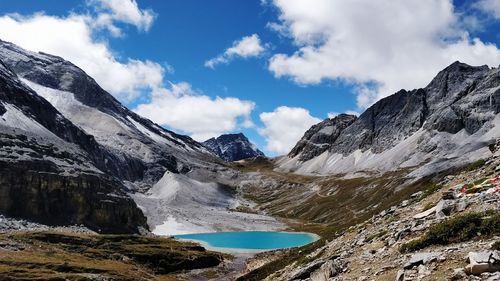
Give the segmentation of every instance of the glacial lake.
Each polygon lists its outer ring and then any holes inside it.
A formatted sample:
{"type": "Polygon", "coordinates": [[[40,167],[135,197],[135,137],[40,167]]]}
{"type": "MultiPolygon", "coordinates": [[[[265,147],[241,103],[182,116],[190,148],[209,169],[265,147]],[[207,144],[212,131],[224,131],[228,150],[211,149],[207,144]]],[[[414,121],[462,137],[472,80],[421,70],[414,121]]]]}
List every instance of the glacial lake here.
{"type": "Polygon", "coordinates": [[[253,231],[249,231],[247,232],[227,232],[205,233],[195,234],[175,235],[175,238],[182,240],[188,240],[198,242],[207,248],[216,250],[233,249],[231,250],[254,251],[261,251],[281,249],[304,246],[319,239],[317,235],[309,233],[297,232],[275,232],[253,231]]]}

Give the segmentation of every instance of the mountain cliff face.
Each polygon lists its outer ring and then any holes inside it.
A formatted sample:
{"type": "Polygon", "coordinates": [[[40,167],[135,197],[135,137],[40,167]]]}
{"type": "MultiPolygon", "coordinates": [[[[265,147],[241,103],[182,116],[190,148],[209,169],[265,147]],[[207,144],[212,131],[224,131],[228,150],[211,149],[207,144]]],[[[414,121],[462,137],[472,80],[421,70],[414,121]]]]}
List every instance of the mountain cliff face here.
{"type": "Polygon", "coordinates": [[[365,171],[384,171],[427,164],[420,168],[419,173],[428,173],[433,169],[443,169],[451,165],[457,165],[462,162],[469,162],[488,155],[487,146],[500,136],[500,124],[497,115],[500,109],[500,76],[498,68],[490,69],[486,66],[475,67],[455,62],[440,72],[427,87],[410,91],[402,90],[377,102],[357,118],[342,115],[334,119],[324,121],[310,129],[286,157],[278,161],[281,169],[303,173],[339,173],[365,171]]]}
{"type": "Polygon", "coordinates": [[[216,138],[212,138],[202,143],[207,149],[222,159],[226,161],[237,161],[239,160],[257,157],[265,157],[264,153],[259,150],[256,146],[252,144],[244,134],[241,133],[237,134],[225,134],[220,136],[216,138]]]}
{"type": "Polygon", "coordinates": [[[0,213],[8,215],[53,224],[83,224],[95,230],[106,232],[138,232],[140,227],[147,228],[146,219],[130,197],[126,195],[123,184],[105,175],[105,171],[111,170],[107,160],[110,155],[94,139],[72,123],[62,115],[49,103],[20,81],[15,73],[4,64],[0,62],[0,149],[0,213]]]}

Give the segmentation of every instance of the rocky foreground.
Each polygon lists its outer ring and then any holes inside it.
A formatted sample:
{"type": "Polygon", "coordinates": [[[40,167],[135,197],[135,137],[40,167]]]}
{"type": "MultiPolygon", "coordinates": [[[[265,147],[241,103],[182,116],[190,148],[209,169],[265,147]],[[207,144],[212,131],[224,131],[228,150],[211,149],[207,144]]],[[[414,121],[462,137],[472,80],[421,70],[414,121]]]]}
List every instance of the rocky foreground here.
{"type": "Polygon", "coordinates": [[[429,186],[426,190],[415,193],[409,199],[378,214],[366,221],[334,234],[333,238],[302,250],[302,255],[295,253],[294,261],[285,267],[277,268],[275,272],[268,275],[270,263],[276,265],[287,256],[275,253],[262,256],[251,262],[252,271],[239,279],[244,280],[360,280],[486,280],[491,281],[500,279],[500,152],[496,151],[488,161],[479,161],[429,186]]]}

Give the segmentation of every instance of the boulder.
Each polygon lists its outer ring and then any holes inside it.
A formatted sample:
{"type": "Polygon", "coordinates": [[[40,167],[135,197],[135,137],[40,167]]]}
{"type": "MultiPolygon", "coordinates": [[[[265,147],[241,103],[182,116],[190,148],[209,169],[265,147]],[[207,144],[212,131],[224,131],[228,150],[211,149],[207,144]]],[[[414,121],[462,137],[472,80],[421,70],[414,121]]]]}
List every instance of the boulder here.
{"type": "Polygon", "coordinates": [[[440,200],[436,206],[436,216],[438,219],[445,218],[445,217],[450,215],[451,213],[455,208],[455,201],[453,200],[440,200]]]}
{"type": "Polygon", "coordinates": [[[469,265],[466,266],[465,271],[466,273],[474,275],[480,275],[486,272],[500,272],[500,257],[498,251],[485,251],[483,252],[469,252],[468,257],[469,265]]]}
{"type": "Polygon", "coordinates": [[[414,219],[419,219],[424,218],[436,212],[436,206],[433,207],[425,211],[420,213],[413,216],[414,219]]]}
{"type": "Polygon", "coordinates": [[[417,253],[412,256],[408,262],[404,265],[404,269],[410,269],[417,266],[421,265],[425,265],[437,260],[442,254],[443,253],[437,252],[424,252],[420,253],[417,253]]]}
{"type": "Polygon", "coordinates": [[[331,278],[330,277],[338,275],[342,270],[342,265],[337,261],[339,260],[328,260],[318,269],[315,271],[311,273],[310,278],[311,281],[327,281],[331,278]]]}

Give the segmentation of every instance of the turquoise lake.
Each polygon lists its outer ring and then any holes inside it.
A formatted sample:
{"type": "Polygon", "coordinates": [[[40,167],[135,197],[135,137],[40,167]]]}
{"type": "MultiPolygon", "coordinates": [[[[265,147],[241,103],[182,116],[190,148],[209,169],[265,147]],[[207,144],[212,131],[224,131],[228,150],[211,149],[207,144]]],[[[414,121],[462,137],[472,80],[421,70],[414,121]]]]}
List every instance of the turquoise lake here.
{"type": "Polygon", "coordinates": [[[314,242],[319,238],[316,235],[308,233],[290,232],[270,232],[253,231],[249,232],[226,232],[208,233],[196,234],[176,235],[175,238],[186,240],[193,240],[211,248],[239,249],[244,250],[272,250],[289,248],[302,246],[314,242]]]}

